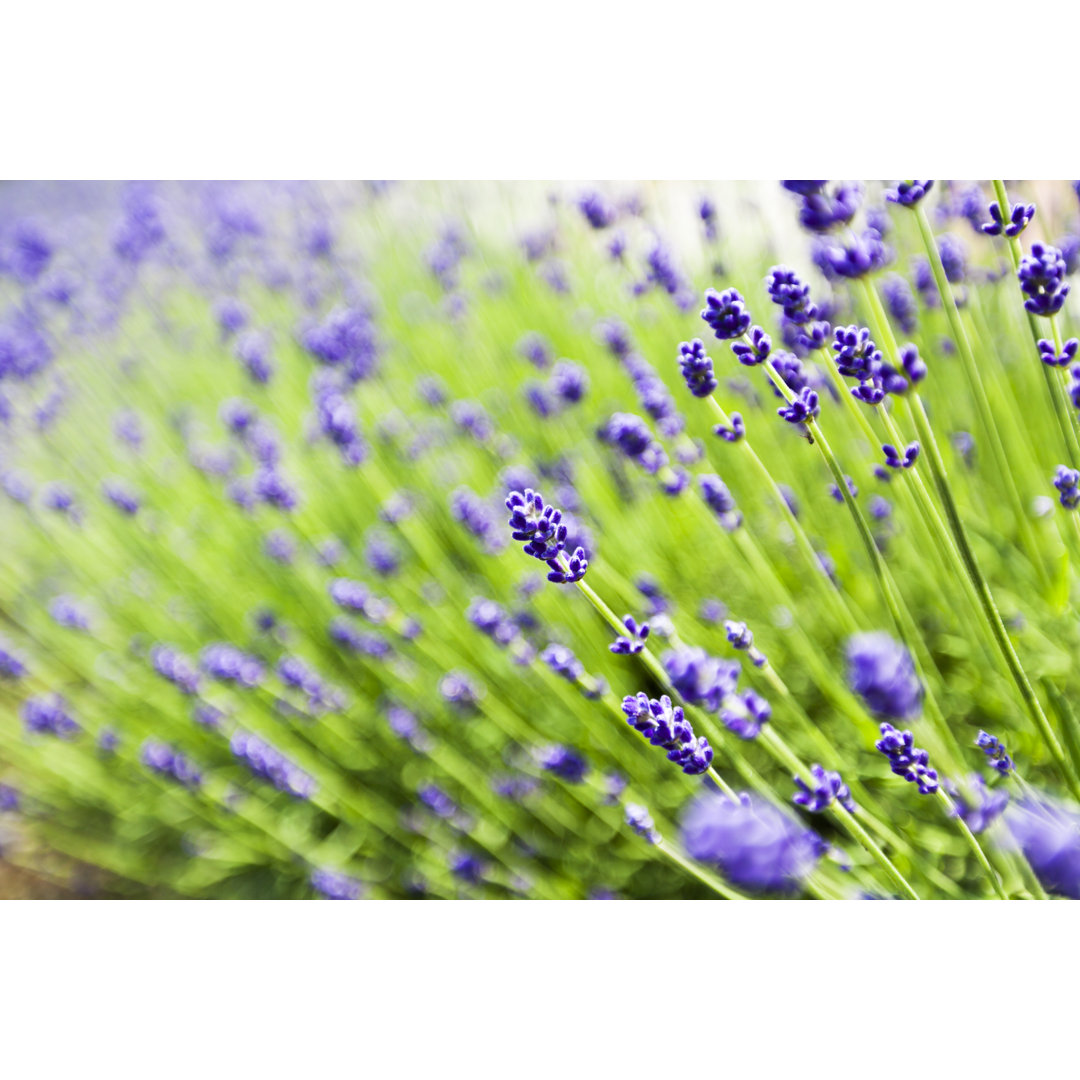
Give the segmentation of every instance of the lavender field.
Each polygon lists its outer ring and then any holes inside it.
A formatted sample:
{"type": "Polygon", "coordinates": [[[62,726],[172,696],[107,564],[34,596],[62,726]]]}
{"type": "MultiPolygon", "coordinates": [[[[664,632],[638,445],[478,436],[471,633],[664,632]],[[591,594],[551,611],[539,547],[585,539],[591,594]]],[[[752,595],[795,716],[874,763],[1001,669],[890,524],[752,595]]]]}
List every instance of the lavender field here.
{"type": "Polygon", "coordinates": [[[1080,619],[1080,313],[1069,287],[1080,262],[1080,186],[1062,181],[861,181],[679,183],[6,183],[0,196],[0,896],[222,899],[1080,899],[1080,619]]]}

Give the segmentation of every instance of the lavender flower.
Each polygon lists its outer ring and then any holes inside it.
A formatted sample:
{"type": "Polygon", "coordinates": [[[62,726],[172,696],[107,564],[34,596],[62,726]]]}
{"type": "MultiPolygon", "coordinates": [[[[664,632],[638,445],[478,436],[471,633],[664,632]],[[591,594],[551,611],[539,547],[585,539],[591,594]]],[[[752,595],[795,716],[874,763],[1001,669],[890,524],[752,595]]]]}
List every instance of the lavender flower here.
{"type": "Polygon", "coordinates": [[[1066,268],[1061,252],[1053,246],[1034,243],[1029,254],[1021,259],[1018,270],[1018,276],[1022,290],[1026,297],[1024,304],[1027,311],[1034,315],[1051,316],[1059,312],[1071,287],[1064,283],[1066,268]]]}
{"type": "Polygon", "coordinates": [[[867,230],[860,235],[852,236],[846,244],[821,243],[814,251],[815,262],[827,277],[841,277],[849,279],[857,279],[884,269],[891,260],[889,250],[874,230],[867,230]]]}
{"type": "Polygon", "coordinates": [[[80,730],[80,726],[69,713],[67,703],[63,697],[58,694],[42,694],[24,700],[21,709],[21,715],[27,731],[36,734],[49,734],[62,738],[74,735],[80,730]]]}
{"type": "Polygon", "coordinates": [[[265,672],[262,662],[257,658],[228,643],[215,643],[204,648],[200,654],[200,665],[205,673],[212,678],[226,682],[231,682],[243,689],[252,689],[262,682],[265,672]]]}
{"type": "Polygon", "coordinates": [[[976,746],[983,750],[991,767],[999,772],[1002,776],[1006,776],[1014,770],[1014,764],[1006,749],[1005,745],[995,736],[981,730],[976,739],[976,746]]]}
{"type": "Polygon", "coordinates": [[[673,705],[669,696],[665,695],[658,700],[649,698],[645,692],[623,698],[622,707],[629,724],[642,734],[651,744],[667,750],[667,758],[679,765],[687,775],[699,775],[707,771],[713,758],[713,752],[705,736],[696,737],[682,707],[673,705]]]}
{"type": "Polygon", "coordinates": [[[465,673],[461,671],[451,671],[443,676],[439,684],[439,691],[443,698],[454,708],[463,713],[470,713],[474,711],[482,693],[481,688],[465,673]]]}
{"type": "Polygon", "coordinates": [[[737,650],[747,652],[749,658],[756,668],[763,667],[767,661],[765,656],[754,645],[754,635],[745,622],[725,620],[725,632],[729,643],[737,650]]]}
{"type": "Polygon", "coordinates": [[[912,659],[907,649],[884,632],[871,632],[854,635],[847,643],[848,681],[851,688],[875,715],[895,719],[908,719],[919,714],[924,690],[917,677],[912,659]]]}
{"type": "Polygon", "coordinates": [[[751,319],[741,295],[732,287],[720,293],[708,288],[705,294],[706,307],[701,311],[701,317],[710,327],[719,340],[729,340],[741,337],[750,327],[751,319]]]}
{"type": "Polygon", "coordinates": [[[561,361],[554,367],[549,383],[550,388],[556,397],[567,403],[576,403],[582,400],[588,388],[589,381],[585,371],[581,366],[567,361],[561,361]]]}
{"type": "Polygon", "coordinates": [[[314,779],[286,758],[279,750],[255,735],[238,729],[230,739],[230,748],[234,756],[249,769],[254,776],[268,782],[279,791],[301,800],[310,799],[315,792],[317,786],[314,779]]]}
{"type": "Polygon", "coordinates": [[[893,273],[885,278],[882,284],[882,294],[890,315],[905,335],[913,333],[917,325],[917,308],[913,293],[906,279],[893,273]]]}
{"type": "Polygon", "coordinates": [[[90,617],[86,610],[72,597],[65,595],[55,597],[50,603],[49,608],[50,615],[58,625],[70,629],[82,631],[88,631],[90,627],[90,617]]]}
{"type": "Polygon", "coordinates": [[[140,751],[140,759],[144,765],[154,773],[173,780],[185,787],[193,789],[201,785],[202,775],[199,769],[187,758],[174,748],[159,740],[147,739],[143,744],[140,751]]]}
{"type": "Polygon", "coordinates": [[[542,769],[555,775],[569,783],[582,783],[589,772],[589,765],[586,759],[576,751],[563,745],[550,745],[537,751],[537,761],[542,769]]]}
{"type": "Polygon", "coordinates": [[[816,391],[804,386],[790,403],[777,409],[778,415],[791,424],[805,424],[809,421],[815,419],[820,413],[819,397],[816,391]]]}
{"type": "Polygon", "coordinates": [[[0,639],[0,679],[13,681],[25,676],[27,669],[21,657],[14,652],[9,644],[0,639]]]}
{"type": "Polygon", "coordinates": [[[817,317],[817,307],[811,302],[809,285],[803,282],[794,270],[784,266],[773,266],[766,279],[766,287],[773,302],[782,308],[784,318],[799,326],[809,323],[817,317]]]}
{"type": "Polygon", "coordinates": [[[723,440],[730,443],[737,443],[745,437],[746,431],[744,420],[739,412],[733,412],[730,416],[730,426],[721,423],[714,426],[713,430],[715,434],[723,440]]]}
{"type": "Polygon", "coordinates": [[[661,837],[647,808],[638,804],[628,803],[625,808],[625,819],[628,826],[638,835],[651,844],[656,844],[661,841],[661,837]]]}
{"type": "Polygon", "coordinates": [[[1049,892],[1073,899],[1080,899],[1080,812],[1075,805],[1040,795],[1031,795],[1009,807],[1005,814],[1005,821],[1014,842],[1019,846],[1043,887],[1049,892]]]}
{"type": "Polygon", "coordinates": [[[960,284],[966,279],[966,262],[964,246],[956,236],[947,233],[939,237],[937,241],[939,253],[946,278],[952,284],[960,284]]]}
{"type": "Polygon", "coordinates": [[[963,790],[949,779],[943,779],[943,785],[954,802],[953,814],[967,824],[972,833],[978,834],[986,831],[1003,812],[1010,801],[1008,792],[1001,788],[990,788],[982,776],[974,775],[968,777],[968,792],[963,790]]]}
{"type": "Polygon", "coordinates": [[[614,643],[609,646],[610,651],[615,654],[624,655],[638,655],[644,648],[650,632],[650,625],[646,622],[639,625],[631,615],[627,614],[623,619],[623,624],[626,630],[626,635],[617,636],[614,643]]]}
{"type": "Polygon", "coordinates": [[[1059,501],[1062,507],[1068,510],[1075,510],[1080,503],[1080,471],[1071,469],[1064,465],[1058,465],[1053,480],[1053,486],[1059,491],[1059,501]]]}
{"type": "Polygon", "coordinates": [[[1019,236],[1026,228],[1035,215],[1036,209],[1035,205],[1022,203],[1010,204],[1004,216],[1000,206],[995,200],[989,204],[988,208],[992,221],[980,224],[981,231],[987,235],[994,236],[1004,235],[1011,238],[1019,236]]]}
{"type": "Polygon", "coordinates": [[[913,733],[909,730],[900,731],[887,722],[882,722],[880,729],[882,737],[875,744],[876,748],[889,759],[891,771],[909,782],[916,783],[921,794],[934,794],[939,786],[937,772],[929,767],[927,751],[915,747],[913,741],[913,733]]]}
{"type": "Polygon", "coordinates": [[[699,705],[712,712],[718,711],[727,696],[734,693],[740,672],[739,661],[728,661],[709,656],[702,648],[684,647],[664,654],[662,661],[666,673],[676,691],[688,704],[699,705]]]}
{"type": "Polygon", "coordinates": [[[720,710],[720,719],[724,725],[742,739],[749,740],[756,738],[771,717],[771,705],[753,690],[747,690],[739,694],[732,694],[725,701],[720,710]]]}
{"type": "Polygon", "coordinates": [[[193,662],[177,650],[165,645],[157,644],[150,649],[150,657],[153,667],[158,674],[176,686],[186,695],[197,694],[202,680],[193,662]]]}
{"type": "Polygon", "coordinates": [[[770,336],[759,326],[754,326],[749,333],[750,342],[734,342],[731,347],[732,351],[743,366],[755,366],[761,364],[769,357],[772,345],[770,336]]]}
{"type": "Polygon", "coordinates": [[[694,339],[690,342],[684,342],[679,345],[680,354],[679,359],[680,371],[692,395],[701,398],[707,397],[716,389],[718,384],[715,378],[712,359],[705,353],[705,346],[701,339],[694,339]]]}
{"type": "Polygon", "coordinates": [[[821,764],[815,764],[811,766],[812,787],[798,776],[793,777],[798,790],[793,797],[793,802],[803,807],[812,813],[821,813],[835,801],[851,814],[857,809],[849,789],[838,772],[825,770],[821,764]]]}
{"type": "Polygon", "coordinates": [[[801,225],[809,231],[817,233],[826,233],[848,224],[854,217],[862,201],[862,189],[856,184],[840,184],[830,193],[820,189],[811,192],[803,193],[798,217],[801,225]]]}
{"type": "Polygon", "coordinates": [[[913,180],[911,181],[900,181],[894,187],[886,189],[885,198],[889,201],[908,208],[913,207],[924,198],[933,186],[934,180],[927,180],[919,181],[913,180]]]}
{"type": "Polygon", "coordinates": [[[667,464],[667,456],[662,446],[654,438],[646,422],[636,415],[627,413],[614,413],[598,433],[601,441],[616,448],[628,458],[638,464],[649,474],[654,474],[667,464]]]}
{"type": "Polygon", "coordinates": [[[918,441],[910,442],[901,454],[893,444],[883,444],[882,448],[887,466],[893,469],[909,469],[913,467],[919,455],[921,447],[918,441]]]}
{"type": "Polygon", "coordinates": [[[736,802],[714,793],[704,796],[693,803],[683,820],[682,839],[687,852],[694,858],[717,866],[733,884],[758,892],[789,893],[795,891],[810,874],[820,857],[824,846],[814,832],[805,829],[781,810],[757,797],[742,793],[736,802]]]}
{"type": "Polygon", "coordinates": [[[593,229],[600,230],[610,227],[615,221],[618,215],[615,208],[600,192],[593,191],[583,194],[578,201],[578,208],[593,229]]]}
{"type": "Polygon", "coordinates": [[[326,899],[331,900],[359,900],[363,891],[362,883],[356,879],[342,873],[326,869],[316,869],[311,872],[309,881],[312,887],[326,899]]]}
{"type": "Polygon", "coordinates": [[[1080,340],[1071,337],[1064,345],[1061,354],[1057,353],[1055,344],[1051,341],[1046,339],[1039,339],[1037,344],[1041,360],[1045,365],[1052,366],[1066,367],[1073,362],[1080,347],[1080,340]]]}
{"type": "Polygon", "coordinates": [[[724,528],[729,531],[736,529],[742,522],[742,517],[728,488],[716,474],[703,474],[698,477],[702,498],[717,517],[724,528]]]}

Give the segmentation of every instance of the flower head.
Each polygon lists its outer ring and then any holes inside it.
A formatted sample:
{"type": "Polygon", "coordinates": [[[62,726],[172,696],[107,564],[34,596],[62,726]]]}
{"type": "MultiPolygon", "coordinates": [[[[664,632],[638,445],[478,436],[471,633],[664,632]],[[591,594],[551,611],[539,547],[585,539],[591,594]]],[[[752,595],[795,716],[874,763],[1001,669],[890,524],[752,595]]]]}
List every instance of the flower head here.
{"type": "Polygon", "coordinates": [[[1040,243],[1034,243],[1029,254],[1021,259],[1017,273],[1025,299],[1024,306],[1031,314],[1045,316],[1055,315],[1060,310],[1069,291],[1069,286],[1064,283],[1066,267],[1062,254],[1058,248],[1040,243]]]}
{"type": "Polygon", "coordinates": [[[680,353],[679,360],[680,370],[688,388],[695,397],[707,397],[717,388],[712,359],[706,354],[704,342],[696,338],[689,342],[682,342],[679,347],[680,353]]]}
{"type": "Polygon", "coordinates": [[[650,699],[642,692],[623,699],[622,707],[628,722],[652,744],[668,751],[667,758],[681,767],[684,773],[696,775],[706,772],[713,758],[713,751],[705,737],[696,737],[682,707],[673,705],[667,694],[658,699],[650,699]]]}
{"type": "Polygon", "coordinates": [[[988,209],[992,222],[980,224],[981,231],[987,235],[996,236],[1003,235],[1010,238],[1018,236],[1024,231],[1035,215],[1036,209],[1034,204],[1017,203],[1008,205],[1004,215],[1000,206],[995,200],[989,204],[988,209]]]}
{"type": "Polygon", "coordinates": [[[549,772],[570,783],[582,783],[589,772],[589,765],[586,759],[576,751],[563,745],[550,745],[539,750],[537,756],[538,763],[544,771],[549,772]]]}
{"type": "Polygon", "coordinates": [[[647,808],[638,804],[628,803],[625,808],[625,819],[628,826],[637,834],[651,844],[655,844],[660,841],[661,837],[647,808]]]}
{"type": "Polygon", "coordinates": [[[70,714],[67,703],[64,698],[57,694],[42,694],[25,700],[22,705],[21,714],[26,730],[35,734],[48,734],[63,738],[75,735],[81,728],[70,714]]]}
{"type": "Polygon", "coordinates": [[[650,632],[650,625],[646,622],[639,625],[631,615],[627,614],[623,619],[623,623],[626,633],[617,637],[614,643],[609,646],[610,652],[621,655],[638,655],[644,648],[650,632]]]}
{"type": "Polygon", "coordinates": [[[995,736],[984,731],[980,731],[976,739],[976,746],[983,750],[991,767],[1004,776],[1008,775],[1014,768],[1014,764],[1004,744],[995,736]]]}
{"type": "Polygon", "coordinates": [[[1013,840],[1020,848],[1044,888],[1050,892],[1073,899],[1080,899],[1080,809],[1073,804],[1055,800],[1045,796],[1033,795],[1011,805],[1005,812],[1005,821],[1013,840]]]}
{"type": "Polygon", "coordinates": [[[871,632],[854,635],[847,643],[848,681],[851,688],[875,715],[895,719],[907,719],[918,715],[923,697],[923,689],[917,677],[912,659],[907,649],[884,632],[871,632]]]}
{"type": "Polygon", "coordinates": [[[814,868],[823,850],[821,839],[770,803],[745,793],[736,801],[712,793],[695,801],[682,820],[682,839],[687,852],[694,858],[717,866],[733,884],[755,891],[784,893],[795,891],[814,868]]]}
{"type": "Polygon", "coordinates": [[[851,814],[855,812],[855,804],[849,789],[838,772],[825,770],[821,764],[814,764],[810,768],[812,783],[808,784],[798,776],[793,777],[798,790],[793,797],[794,803],[803,807],[812,813],[820,813],[835,801],[851,814]]]}
{"type": "Polygon", "coordinates": [[[796,325],[803,325],[815,319],[817,315],[817,308],[810,299],[810,286],[802,281],[795,271],[785,266],[774,266],[770,270],[766,279],[766,287],[773,302],[781,307],[785,318],[796,325]]]}
{"type": "Polygon", "coordinates": [[[1053,480],[1053,486],[1059,491],[1059,501],[1062,507],[1068,510],[1075,510],[1080,503],[1080,470],[1072,469],[1064,465],[1058,465],[1053,480]]]}
{"type": "Polygon", "coordinates": [[[881,738],[875,744],[876,748],[889,759],[891,771],[909,782],[916,783],[921,794],[934,794],[939,786],[937,772],[929,767],[927,751],[914,746],[913,733],[909,730],[900,731],[886,722],[881,724],[881,738]]]}
{"type": "Polygon", "coordinates": [[[889,201],[908,208],[913,207],[924,198],[933,186],[934,180],[910,181],[898,181],[894,187],[886,189],[885,198],[889,201]]]}
{"type": "Polygon", "coordinates": [[[701,317],[710,327],[719,340],[728,340],[738,338],[750,328],[751,318],[742,297],[736,289],[730,288],[721,293],[709,288],[705,294],[706,307],[701,311],[701,317]]]}

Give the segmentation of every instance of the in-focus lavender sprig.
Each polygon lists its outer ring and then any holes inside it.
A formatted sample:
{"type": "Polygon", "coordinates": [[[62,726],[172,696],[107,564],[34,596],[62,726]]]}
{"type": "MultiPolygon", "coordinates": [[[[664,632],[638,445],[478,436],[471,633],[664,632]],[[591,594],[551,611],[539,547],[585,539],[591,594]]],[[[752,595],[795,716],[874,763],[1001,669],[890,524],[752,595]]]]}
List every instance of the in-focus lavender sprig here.
{"type": "Polygon", "coordinates": [[[976,746],[984,752],[990,766],[1004,776],[1009,775],[1014,769],[1014,764],[1004,744],[995,736],[984,731],[980,731],[976,739],[976,746]]]}
{"type": "Polygon", "coordinates": [[[820,813],[836,802],[850,813],[854,813],[856,808],[854,800],[847,785],[837,771],[829,771],[819,764],[813,764],[810,769],[812,784],[808,784],[797,775],[793,778],[798,790],[793,797],[793,802],[803,807],[812,813],[820,813]]]}
{"type": "Polygon", "coordinates": [[[667,750],[667,758],[679,765],[685,774],[698,775],[707,771],[713,758],[712,748],[704,736],[697,737],[681,706],[673,706],[671,698],[664,694],[659,700],[651,699],[643,691],[636,695],[624,697],[622,708],[630,724],[654,745],[667,750]]]}
{"type": "Polygon", "coordinates": [[[880,729],[882,737],[875,744],[876,748],[889,759],[891,771],[909,782],[916,783],[921,794],[933,794],[938,790],[939,784],[937,771],[929,767],[928,754],[926,750],[915,747],[913,733],[909,730],[900,731],[888,722],[883,722],[880,729]]]}

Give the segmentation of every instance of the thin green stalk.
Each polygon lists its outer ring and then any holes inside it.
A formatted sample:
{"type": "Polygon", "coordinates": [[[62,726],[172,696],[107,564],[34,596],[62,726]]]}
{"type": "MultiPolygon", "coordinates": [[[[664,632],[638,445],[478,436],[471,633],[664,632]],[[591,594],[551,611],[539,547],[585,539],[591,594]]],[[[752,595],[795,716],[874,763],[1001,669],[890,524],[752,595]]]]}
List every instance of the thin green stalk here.
{"type": "MultiPolygon", "coordinates": [[[[911,654],[925,691],[926,710],[950,748],[950,757],[957,757],[954,739],[926,674],[934,665],[913,619],[907,610],[891,573],[883,558],[861,509],[848,489],[844,473],[818,422],[810,417],[806,426],[833,476],[837,488],[854,521],[861,540],[871,562],[879,588],[899,636],[911,654]]],[[[794,395],[772,363],[766,359],[764,368],[789,402],[794,400],[794,395]]]]}
{"type": "MultiPolygon", "coordinates": [[[[1001,480],[1005,486],[1022,545],[1025,549],[1031,562],[1045,582],[1046,570],[1015,482],[1009,458],[1001,441],[981,376],[979,366],[975,358],[950,285],[946,277],[940,255],[926,211],[921,202],[915,205],[914,212],[938,292],[964,367],[979,418],[990,445],[1001,480]]],[[[873,305],[880,305],[875,289],[867,287],[866,291],[873,305]]],[[[875,315],[887,326],[887,319],[883,319],[880,308],[876,307],[875,315]]],[[[895,342],[889,352],[896,355],[895,342]]]]}
{"type": "Polygon", "coordinates": [[[936,793],[938,798],[945,808],[947,813],[954,818],[960,830],[976,858],[989,878],[999,899],[1008,900],[1009,896],[1004,889],[999,876],[990,863],[981,845],[964,820],[957,812],[954,804],[942,786],[938,786],[936,793]]]}
{"type": "Polygon", "coordinates": [[[987,622],[1027,710],[1075,797],[1080,798],[1080,781],[1070,766],[1013,646],[988,584],[974,556],[947,479],[946,469],[919,395],[912,392],[913,414],[948,520],[966,569],[975,587],[987,622]]]}

